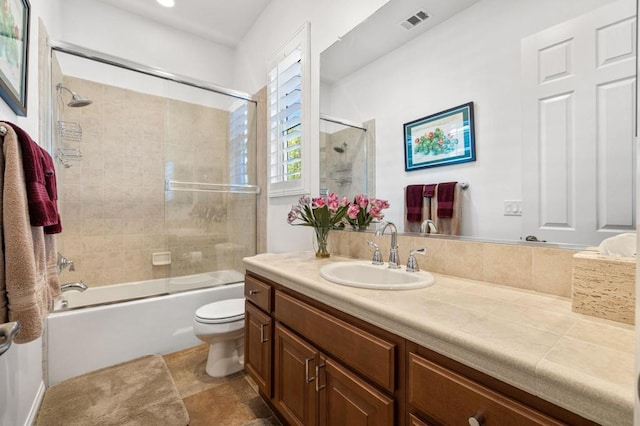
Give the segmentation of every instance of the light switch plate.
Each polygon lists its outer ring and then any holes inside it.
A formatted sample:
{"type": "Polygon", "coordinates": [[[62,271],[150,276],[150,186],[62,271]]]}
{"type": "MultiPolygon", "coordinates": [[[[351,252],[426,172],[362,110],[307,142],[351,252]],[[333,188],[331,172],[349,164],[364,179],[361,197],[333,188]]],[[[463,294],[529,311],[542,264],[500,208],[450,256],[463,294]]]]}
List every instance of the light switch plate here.
{"type": "Polygon", "coordinates": [[[522,216],[522,201],[520,200],[505,200],[504,203],[504,215],[507,216],[522,216]]]}

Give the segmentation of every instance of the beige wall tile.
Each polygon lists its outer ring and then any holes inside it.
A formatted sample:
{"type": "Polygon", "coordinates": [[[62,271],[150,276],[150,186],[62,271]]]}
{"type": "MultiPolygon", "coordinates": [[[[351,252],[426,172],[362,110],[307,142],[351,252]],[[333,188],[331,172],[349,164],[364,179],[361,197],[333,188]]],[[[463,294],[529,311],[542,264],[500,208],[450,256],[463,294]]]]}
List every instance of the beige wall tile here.
{"type": "Polygon", "coordinates": [[[446,240],[445,247],[446,258],[445,259],[445,273],[460,277],[482,280],[484,276],[483,265],[484,267],[484,244],[482,243],[446,240]]]}
{"type": "Polygon", "coordinates": [[[489,243],[484,245],[483,256],[483,276],[485,281],[526,289],[533,289],[532,280],[532,248],[528,246],[521,246],[506,244],[493,244],[489,243]]]}
{"type": "Polygon", "coordinates": [[[570,250],[547,248],[540,247],[533,250],[532,280],[533,290],[565,297],[571,297],[571,292],[572,260],[576,251],[570,250]]]}
{"type": "Polygon", "coordinates": [[[228,157],[228,112],[127,90],[65,76],[65,83],[94,101],[90,108],[64,110],[64,119],[80,123],[83,129],[83,141],[76,146],[83,151],[83,161],[59,173],[62,218],[64,229],[59,245],[63,246],[67,255],[72,253],[79,259],[85,259],[82,276],[89,286],[163,277],[175,272],[195,273],[209,270],[216,261],[216,244],[235,241],[243,254],[224,254],[219,263],[233,267],[242,267],[239,256],[254,254],[255,238],[246,232],[247,227],[256,227],[255,198],[248,202],[241,198],[216,194],[173,193],[174,199],[165,205],[165,161],[173,162],[175,169],[174,180],[227,182],[229,174],[228,157]],[[151,267],[152,252],[173,250],[176,256],[193,251],[202,251],[205,260],[199,264],[176,265],[172,271],[170,267],[151,267]],[[170,244],[167,228],[179,230],[186,228],[201,230],[197,238],[175,240],[170,244]],[[208,221],[198,212],[197,206],[215,206],[222,214],[208,221]],[[236,218],[235,222],[225,225],[227,217],[236,218]]]}

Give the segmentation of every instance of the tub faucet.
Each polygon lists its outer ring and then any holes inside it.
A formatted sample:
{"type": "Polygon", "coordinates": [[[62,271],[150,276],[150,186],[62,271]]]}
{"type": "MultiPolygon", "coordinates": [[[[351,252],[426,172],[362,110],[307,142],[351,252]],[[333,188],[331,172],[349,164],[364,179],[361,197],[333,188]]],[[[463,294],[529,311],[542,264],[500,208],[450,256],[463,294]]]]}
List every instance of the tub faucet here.
{"type": "Polygon", "coordinates": [[[87,285],[80,281],[78,282],[67,283],[62,285],[61,286],[61,292],[71,291],[72,290],[82,292],[86,291],[88,289],[87,285]]]}
{"type": "Polygon", "coordinates": [[[376,232],[376,236],[383,236],[385,231],[389,226],[391,234],[391,243],[389,255],[389,269],[400,269],[398,258],[397,230],[396,226],[391,222],[384,221],[386,222],[381,222],[376,232]]]}
{"type": "Polygon", "coordinates": [[[438,232],[437,228],[435,224],[432,220],[428,219],[427,219],[422,222],[422,223],[420,227],[420,233],[426,233],[428,227],[430,233],[436,233],[438,232]]]}

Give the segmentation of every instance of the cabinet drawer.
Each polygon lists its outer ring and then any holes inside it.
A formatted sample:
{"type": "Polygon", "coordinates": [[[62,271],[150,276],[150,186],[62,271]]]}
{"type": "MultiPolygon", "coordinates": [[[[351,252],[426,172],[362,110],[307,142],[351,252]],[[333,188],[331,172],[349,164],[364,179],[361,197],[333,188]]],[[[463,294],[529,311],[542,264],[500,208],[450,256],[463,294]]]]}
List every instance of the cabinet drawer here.
{"type": "Polygon", "coordinates": [[[245,285],[244,290],[245,294],[245,298],[269,314],[272,310],[272,289],[271,285],[265,283],[249,275],[245,275],[245,285]]]}
{"type": "Polygon", "coordinates": [[[394,367],[397,347],[393,344],[319,310],[277,290],[275,296],[275,315],[277,319],[322,349],[382,387],[393,393],[395,385],[395,372],[394,367]]]}
{"type": "Polygon", "coordinates": [[[413,407],[439,423],[446,424],[468,424],[469,419],[474,416],[479,420],[479,424],[488,425],[517,425],[521,426],[536,425],[559,425],[563,424],[531,408],[427,360],[413,353],[409,353],[408,382],[407,400],[413,407]]]}

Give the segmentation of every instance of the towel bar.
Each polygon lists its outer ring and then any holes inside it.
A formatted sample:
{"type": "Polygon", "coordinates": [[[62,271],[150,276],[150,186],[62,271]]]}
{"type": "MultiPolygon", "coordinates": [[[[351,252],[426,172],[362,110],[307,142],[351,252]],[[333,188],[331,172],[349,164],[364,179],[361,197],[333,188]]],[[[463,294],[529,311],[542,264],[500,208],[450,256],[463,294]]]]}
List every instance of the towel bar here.
{"type": "Polygon", "coordinates": [[[6,126],[3,124],[4,125],[0,125],[0,137],[1,137],[5,136],[8,130],[6,126]]]}
{"type": "Polygon", "coordinates": [[[14,336],[16,335],[19,330],[19,324],[16,320],[16,322],[11,322],[5,323],[0,325],[0,356],[6,352],[10,347],[13,341],[14,336]]]}
{"type": "MultiPolygon", "coordinates": [[[[459,185],[461,189],[465,190],[469,187],[469,183],[464,181],[462,182],[458,182],[459,185]]],[[[404,188],[406,191],[406,186],[404,188]]]]}

